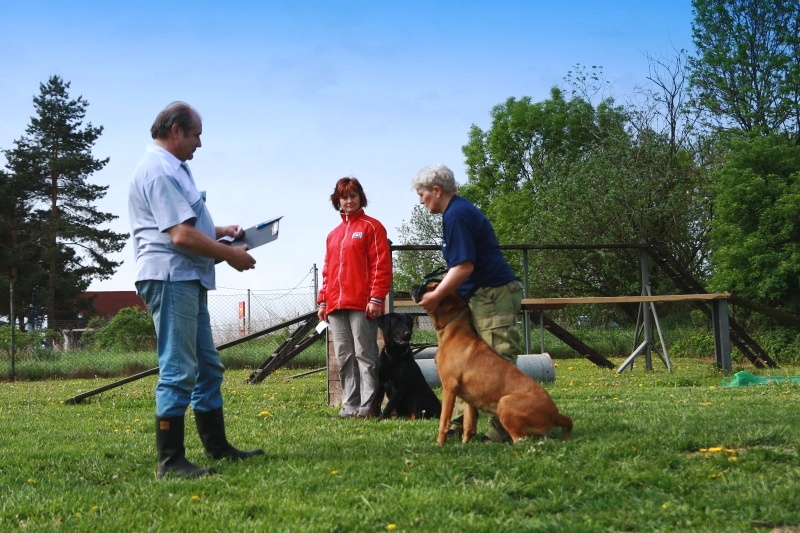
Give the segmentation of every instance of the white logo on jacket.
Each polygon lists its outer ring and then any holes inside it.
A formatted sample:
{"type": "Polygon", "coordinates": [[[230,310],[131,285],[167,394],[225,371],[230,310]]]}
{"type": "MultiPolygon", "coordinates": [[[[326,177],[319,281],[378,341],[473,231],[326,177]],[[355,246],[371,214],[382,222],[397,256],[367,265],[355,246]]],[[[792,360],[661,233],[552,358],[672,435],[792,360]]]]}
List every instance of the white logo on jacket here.
{"type": "Polygon", "coordinates": [[[363,233],[361,232],[355,232],[352,234],[352,238],[355,239],[360,239],[363,237],[363,233]]]}

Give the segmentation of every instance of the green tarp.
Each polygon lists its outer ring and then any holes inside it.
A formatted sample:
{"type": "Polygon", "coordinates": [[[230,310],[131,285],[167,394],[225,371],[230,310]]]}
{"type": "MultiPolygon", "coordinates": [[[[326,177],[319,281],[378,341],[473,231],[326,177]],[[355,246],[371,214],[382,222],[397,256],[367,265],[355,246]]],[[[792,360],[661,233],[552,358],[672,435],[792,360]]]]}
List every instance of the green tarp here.
{"type": "Polygon", "coordinates": [[[722,385],[728,387],[734,387],[758,384],[800,383],[800,376],[786,377],[788,376],[757,376],[745,371],[740,371],[733,375],[730,382],[722,382],[722,385]]]}

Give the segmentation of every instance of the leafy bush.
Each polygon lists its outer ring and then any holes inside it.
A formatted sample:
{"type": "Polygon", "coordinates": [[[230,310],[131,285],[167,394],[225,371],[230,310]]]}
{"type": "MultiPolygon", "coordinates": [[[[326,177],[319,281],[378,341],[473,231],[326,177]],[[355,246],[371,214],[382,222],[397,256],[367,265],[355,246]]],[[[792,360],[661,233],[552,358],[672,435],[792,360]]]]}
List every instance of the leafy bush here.
{"type": "Polygon", "coordinates": [[[763,329],[757,334],[759,345],[779,364],[797,364],[800,360],[800,335],[795,329],[789,328],[773,328],[769,329],[763,329]]]}
{"type": "Polygon", "coordinates": [[[146,312],[134,307],[121,309],[107,324],[98,327],[98,321],[92,321],[89,325],[91,330],[84,334],[83,340],[86,345],[98,349],[108,350],[110,349],[124,351],[145,351],[154,349],[156,342],[155,329],[150,315],[146,312]]]}
{"type": "MultiPolygon", "coordinates": [[[[15,359],[20,361],[25,360],[51,360],[59,358],[59,351],[52,349],[61,343],[61,334],[53,330],[38,329],[27,332],[16,329],[13,333],[14,337],[15,359]]],[[[12,330],[10,326],[2,326],[0,330],[0,359],[11,361],[12,330]]]]}

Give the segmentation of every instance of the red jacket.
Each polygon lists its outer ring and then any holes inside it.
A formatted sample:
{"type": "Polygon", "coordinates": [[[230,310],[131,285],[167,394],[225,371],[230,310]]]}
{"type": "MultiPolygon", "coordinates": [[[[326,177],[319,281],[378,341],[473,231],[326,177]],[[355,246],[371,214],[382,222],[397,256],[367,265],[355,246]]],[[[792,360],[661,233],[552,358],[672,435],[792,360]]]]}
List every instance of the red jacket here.
{"type": "Polygon", "coordinates": [[[327,236],[325,261],[322,273],[322,284],[317,300],[318,305],[327,307],[326,312],[331,313],[338,309],[365,310],[371,299],[377,303],[382,304],[385,297],[392,287],[392,262],[386,230],[380,222],[364,213],[362,209],[351,215],[342,214],[342,223],[327,236]]]}

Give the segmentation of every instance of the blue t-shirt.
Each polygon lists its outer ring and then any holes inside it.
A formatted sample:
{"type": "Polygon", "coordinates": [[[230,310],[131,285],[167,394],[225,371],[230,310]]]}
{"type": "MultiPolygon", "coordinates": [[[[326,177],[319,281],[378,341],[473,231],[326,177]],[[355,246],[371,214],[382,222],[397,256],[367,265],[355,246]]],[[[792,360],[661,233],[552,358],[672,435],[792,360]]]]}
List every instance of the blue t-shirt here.
{"type": "Polygon", "coordinates": [[[468,300],[479,287],[499,287],[518,279],[504,258],[492,226],[487,217],[474,205],[464,198],[456,195],[450,201],[443,215],[443,243],[442,252],[448,268],[470,261],[475,265],[471,275],[459,286],[458,291],[461,296],[468,300]]]}
{"type": "Polygon", "coordinates": [[[204,288],[211,290],[215,288],[215,259],[195,255],[174,244],[166,230],[186,221],[213,239],[216,235],[215,226],[201,194],[197,190],[189,169],[170,153],[155,145],[148,145],[146,152],[136,168],[129,190],[129,212],[136,265],[136,281],[150,280],[163,281],[183,281],[198,280],[204,288]]]}

